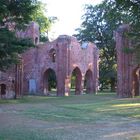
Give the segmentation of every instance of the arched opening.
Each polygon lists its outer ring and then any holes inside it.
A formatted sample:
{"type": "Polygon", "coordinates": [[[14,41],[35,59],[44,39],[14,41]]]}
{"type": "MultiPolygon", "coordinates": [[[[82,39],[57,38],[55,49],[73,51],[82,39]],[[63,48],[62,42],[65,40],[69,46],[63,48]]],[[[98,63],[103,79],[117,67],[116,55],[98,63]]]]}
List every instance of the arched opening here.
{"type": "Polygon", "coordinates": [[[43,86],[44,84],[44,94],[48,95],[54,93],[52,94],[56,93],[57,82],[56,77],[55,71],[52,69],[50,68],[46,70],[44,74],[44,79],[43,84],[44,82],[43,86]]]}
{"type": "Polygon", "coordinates": [[[51,62],[55,63],[56,61],[56,50],[55,49],[51,49],[49,52],[49,57],[50,55],[51,62]]]}
{"type": "Polygon", "coordinates": [[[6,93],[6,85],[4,84],[0,84],[0,94],[2,98],[6,93]]]}
{"type": "Polygon", "coordinates": [[[38,37],[36,37],[35,40],[35,45],[39,44],[38,43],[38,37]]]}
{"type": "Polygon", "coordinates": [[[140,94],[140,67],[136,67],[138,68],[134,69],[133,74],[133,87],[132,92],[133,96],[139,96],[140,94]]]}
{"type": "Polygon", "coordinates": [[[75,92],[75,95],[79,95],[81,92],[81,85],[82,75],[80,70],[77,66],[73,71],[71,77],[71,90],[72,88],[75,92]]]}
{"type": "Polygon", "coordinates": [[[93,75],[91,70],[87,70],[85,76],[84,84],[84,88],[86,93],[92,93],[93,91],[93,75]]]}

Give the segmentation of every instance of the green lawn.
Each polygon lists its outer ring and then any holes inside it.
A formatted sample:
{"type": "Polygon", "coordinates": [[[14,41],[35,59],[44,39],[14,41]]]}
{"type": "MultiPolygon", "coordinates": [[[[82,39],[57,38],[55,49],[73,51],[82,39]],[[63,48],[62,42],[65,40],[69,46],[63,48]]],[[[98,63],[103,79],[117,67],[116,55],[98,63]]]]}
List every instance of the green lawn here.
{"type": "Polygon", "coordinates": [[[0,100],[0,140],[140,140],[140,97],[135,98],[131,99],[126,98],[124,99],[120,99],[116,97],[115,93],[100,93],[96,95],[83,95],[64,97],[54,97],[32,96],[26,96],[21,99],[13,100],[0,100]]]}

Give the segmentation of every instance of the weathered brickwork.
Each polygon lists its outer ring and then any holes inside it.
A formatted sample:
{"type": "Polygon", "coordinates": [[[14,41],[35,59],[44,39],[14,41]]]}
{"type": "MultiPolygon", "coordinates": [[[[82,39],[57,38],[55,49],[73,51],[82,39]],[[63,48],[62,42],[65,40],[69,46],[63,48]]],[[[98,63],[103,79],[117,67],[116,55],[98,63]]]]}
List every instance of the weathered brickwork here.
{"type": "Polygon", "coordinates": [[[56,76],[57,86],[57,96],[62,96],[66,95],[66,96],[70,94],[71,77],[73,73],[73,71],[76,75],[75,90],[75,94],[83,94],[84,82],[86,78],[86,92],[89,93],[95,93],[97,92],[98,82],[98,75],[99,70],[98,65],[99,51],[96,46],[92,43],[85,43],[81,45],[80,44],[76,39],[77,38],[65,35],[60,35],[57,39],[51,42],[41,43],[39,43],[39,26],[33,22],[25,32],[18,32],[17,35],[19,37],[30,37],[36,45],[36,48],[32,48],[24,53],[23,55],[22,53],[22,61],[23,71],[20,75],[18,75],[23,77],[23,81],[20,77],[21,86],[23,93],[31,93],[36,94],[40,93],[41,94],[48,95],[49,91],[49,87],[48,80],[49,71],[53,71],[54,72],[56,76]]]}
{"type": "Polygon", "coordinates": [[[40,32],[39,29],[39,25],[37,23],[33,22],[31,22],[26,28],[26,30],[22,31],[24,30],[18,31],[17,30],[16,35],[21,38],[31,38],[34,44],[37,44],[35,45],[39,44],[39,36],[40,32]]]}
{"type": "Polygon", "coordinates": [[[97,92],[98,80],[98,50],[94,44],[90,43],[85,44],[84,48],[82,48],[82,47],[75,38],[70,36],[63,35],[58,37],[55,41],[46,43],[38,46],[39,47],[30,50],[23,54],[24,68],[24,86],[25,92],[29,92],[29,87],[33,85],[29,85],[31,79],[35,87],[34,92],[44,92],[44,94],[48,94],[47,76],[45,77],[47,70],[50,69],[54,71],[56,75],[57,81],[57,94],[58,96],[65,95],[69,95],[71,78],[72,72],[75,70],[77,74],[76,83],[76,89],[75,94],[81,94],[83,90],[83,81],[84,83],[86,72],[87,74],[87,81],[90,81],[88,86],[88,92],[90,93],[97,92]]]}
{"type": "Polygon", "coordinates": [[[140,95],[140,68],[138,64],[137,66],[134,62],[135,55],[132,53],[128,53],[124,52],[125,48],[132,48],[132,43],[125,35],[125,33],[129,31],[129,26],[127,25],[123,25],[119,27],[116,32],[116,41],[117,59],[117,67],[118,65],[117,72],[117,93],[119,97],[131,97],[140,95]]]}
{"type": "Polygon", "coordinates": [[[14,84],[15,78],[14,71],[14,67],[12,68],[6,72],[1,72],[0,70],[0,98],[13,98],[15,94],[15,88],[14,84]]]}

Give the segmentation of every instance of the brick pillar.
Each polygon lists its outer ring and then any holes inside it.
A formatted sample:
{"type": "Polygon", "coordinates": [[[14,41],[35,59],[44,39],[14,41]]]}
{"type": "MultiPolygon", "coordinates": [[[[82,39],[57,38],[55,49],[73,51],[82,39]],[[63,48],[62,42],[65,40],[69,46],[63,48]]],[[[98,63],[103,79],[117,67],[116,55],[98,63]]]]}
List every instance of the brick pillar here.
{"type": "Polygon", "coordinates": [[[117,29],[115,36],[116,34],[115,38],[116,42],[117,58],[117,95],[120,97],[132,97],[133,95],[133,69],[132,58],[133,58],[132,54],[129,54],[123,51],[127,48],[131,48],[132,47],[131,44],[130,40],[123,34],[126,33],[129,31],[129,26],[127,25],[123,25],[121,26],[117,29]]]}
{"type": "Polygon", "coordinates": [[[82,74],[81,87],[81,94],[85,93],[84,92],[84,84],[85,78],[84,74],[82,74]]]}
{"type": "Polygon", "coordinates": [[[19,59],[20,63],[15,66],[15,98],[22,96],[23,96],[23,61],[21,57],[19,59]]]}
{"type": "Polygon", "coordinates": [[[65,80],[65,96],[69,96],[70,94],[70,90],[71,84],[70,86],[71,82],[70,84],[71,80],[71,77],[69,76],[67,76],[65,80]]]}
{"type": "Polygon", "coordinates": [[[65,85],[66,69],[66,46],[65,41],[64,43],[61,39],[59,42],[58,40],[57,47],[57,53],[56,51],[57,55],[57,96],[64,96],[65,94],[65,85]]]}
{"type": "Polygon", "coordinates": [[[71,49],[70,45],[67,45],[66,56],[66,72],[65,85],[65,96],[69,96],[70,95],[71,81],[70,68],[71,59],[70,58],[70,53],[71,49]]]}
{"type": "Polygon", "coordinates": [[[94,58],[93,63],[94,61],[93,66],[93,82],[92,89],[93,93],[97,93],[98,89],[99,84],[98,86],[99,80],[99,50],[96,48],[94,48],[94,58]],[[96,55],[95,56],[95,54],[96,54],[96,55]]]}
{"type": "Polygon", "coordinates": [[[138,94],[140,97],[140,67],[138,70],[138,87],[139,91],[138,94]]]}
{"type": "Polygon", "coordinates": [[[132,91],[132,96],[134,97],[135,96],[139,96],[140,94],[140,69],[138,66],[133,72],[133,78],[132,91]]]}

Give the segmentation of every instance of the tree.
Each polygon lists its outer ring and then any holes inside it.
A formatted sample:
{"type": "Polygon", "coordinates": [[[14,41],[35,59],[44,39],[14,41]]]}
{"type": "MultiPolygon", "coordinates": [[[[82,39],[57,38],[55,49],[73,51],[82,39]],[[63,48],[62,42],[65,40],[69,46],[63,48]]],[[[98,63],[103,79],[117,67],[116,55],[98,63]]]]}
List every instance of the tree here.
{"type": "Polygon", "coordinates": [[[6,28],[1,28],[0,31],[0,69],[1,71],[5,70],[10,66],[13,64],[18,63],[19,54],[21,53],[29,47],[33,46],[32,41],[29,39],[20,39],[15,36],[15,33],[6,28]]]}
{"type": "Polygon", "coordinates": [[[40,1],[38,1],[37,4],[37,8],[35,12],[34,12],[32,16],[32,20],[38,23],[40,27],[40,40],[44,42],[44,41],[48,41],[48,33],[53,23],[55,23],[55,22],[57,19],[57,17],[49,17],[45,16],[47,15],[47,10],[46,7],[48,6],[40,1]]]}
{"type": "Polygon", "coordinates": [[[86,6],[86,11],[82,18],[83,20],[81,27],[78,30],[77,28],[78,34],[74,35],[82,42],[83,41],[88,41],[95,42],[97,46],[100,50],[100,72],[99,70],[100,78],[99,80],[101,85],[101,90],[105,88],[111,88],[111,90],[114,90],[115,89],[116,77],[116,62],[115,45],[115,41],[113,35],[115,29],[120,25],[124,23],[129,23],[130,19],[128,13],[124,12],[123,9],[118,10],[116,6],[116,2],[111,0],[105,0],[100,4],[95,6],[89,5],[86,6]]]}
{"type": "Polygon", "coordinates": [[[36,1],[30,0],[1,0],[0,3],[0,70],[4,70],[12,64],[18,62],[18,55],[28,48],[28,47],[33,46],[31,42],[31,40],[21,39],[17,38],[15,32],[17,30],[22,28],[32,20],[32,18],[31,16],[36,9],[37,8],[36,1]]]}
{"type": "Polygon", "coordinates": [[[35,11],[37,8],[37,1],[35,0],[1,0],[0,3],[0,24],[1,26],[5,26],[6,28],[7,23],[16,23],[15,26],[15,28],[20,28],[24,26],[22,25],[28,24],[28,22],[32,20],[32,15],[35,11]]]}
{"type": "Polygon", "coordinates": [[[140,1],[138,0],[122,0],[124,1],[119,0],[115,0],[116,2],[116,6],[118,9],[122,9],[126,12],[129,13],[130,19],[131,17],[131,22],[129,24],[131,29],[129,33],[127,35],[133,43],[133,52],[132,50],[130,51],[129,52],[133,53],[131,52],[135,53],[136,59],[135,58],[135,63],[140,65],[140,23],[139,25],[140,21],[140,1]]]}
{"type": "Polygon", "coordinates": [[[11,64],[14,64],[18,62],[18,55],[23,52],[30,47],[34,46],[33,45],[30,39],[21,39],[16,37],[16,30],[22,29],[23,30],[25,29],[27,24],[29,24],[29,22],[34,20],[40,24],[42,32],[48,29],[49,29],[50,26],[53,20],[48,19],[43,12],[42,5],[42,3],[41,3],[36,0],[0,0],[0,70],[4,70],[8,68],[11,64]]]}

